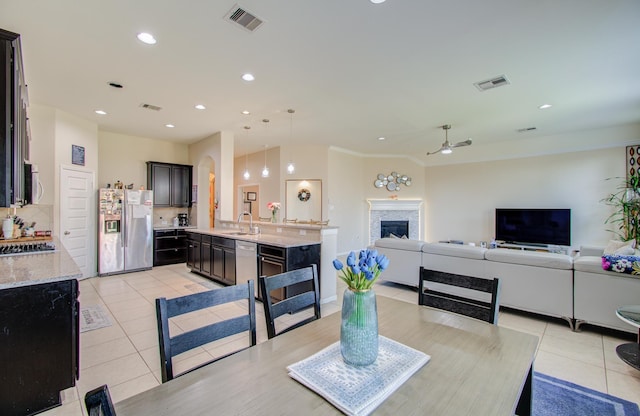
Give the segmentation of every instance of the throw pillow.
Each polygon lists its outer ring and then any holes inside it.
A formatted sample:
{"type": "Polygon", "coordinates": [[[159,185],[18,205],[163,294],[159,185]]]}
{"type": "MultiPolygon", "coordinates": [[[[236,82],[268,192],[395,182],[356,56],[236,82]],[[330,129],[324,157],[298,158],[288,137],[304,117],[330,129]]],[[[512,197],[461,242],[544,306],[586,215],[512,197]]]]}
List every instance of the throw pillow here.
{"type": "MultiPolygon", "coordinates": [[[[604,255],[610,255],[619,254],[623,255],[625,253],[617,253],[617,250],[629,248],[634,249],[635,247],[635,239],[627,241],[622,241],[610,240],[605,249],[604,250],[604,255]]],[[[633,254],[633,250],[632,252],[628,254],[633,254]]]]}

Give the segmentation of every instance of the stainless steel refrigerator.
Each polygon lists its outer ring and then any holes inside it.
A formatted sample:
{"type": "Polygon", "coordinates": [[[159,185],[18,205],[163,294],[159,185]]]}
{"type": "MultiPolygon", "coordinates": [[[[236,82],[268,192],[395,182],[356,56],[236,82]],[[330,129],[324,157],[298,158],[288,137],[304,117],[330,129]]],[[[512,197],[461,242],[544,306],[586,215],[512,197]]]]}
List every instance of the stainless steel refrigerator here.
{"type": "Polygon", "coordinates": [[[98,276],[129,272],[140,270],[151,269],[153,261],[153,191],[142,190],[110,189],[100,189],[98,201],[98,240],[98,276]]]}

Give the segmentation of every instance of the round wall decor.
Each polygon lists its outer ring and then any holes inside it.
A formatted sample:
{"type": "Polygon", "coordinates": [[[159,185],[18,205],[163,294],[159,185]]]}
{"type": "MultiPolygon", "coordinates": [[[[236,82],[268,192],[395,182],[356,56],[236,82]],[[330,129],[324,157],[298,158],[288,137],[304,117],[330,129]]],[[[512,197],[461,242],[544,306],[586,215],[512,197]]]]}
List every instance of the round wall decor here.
{"type": "Polygon", "coordinates": [[[309,190],[305,188],[303,188],[298,192],[298,196],[299,200],[303,202],[307,202],[310,198],[311,195],[309,190]]]}
{"type": "Polygon", "coordinates": [[[385,188],[389,191],[399,191],[402,186],[411,186],[412,179],[406,175],[397,173],[395,171],[388,175],[379,173],[374,181],[374,186],[377,188],[385,188]]]}

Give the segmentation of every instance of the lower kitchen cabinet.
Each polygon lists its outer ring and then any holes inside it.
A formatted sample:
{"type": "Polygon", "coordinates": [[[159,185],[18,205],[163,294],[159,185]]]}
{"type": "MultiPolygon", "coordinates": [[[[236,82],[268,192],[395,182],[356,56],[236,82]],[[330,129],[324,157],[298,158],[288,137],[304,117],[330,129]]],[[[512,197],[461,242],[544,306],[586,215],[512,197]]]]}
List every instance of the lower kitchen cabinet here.
{"type": "Polygon", "coordinates": [[[187,260],[187,235],[185,231],[180,229],[173,229],[169,230],[154,230],[154,257],[153,266],[159,266],[171,264],[182,263],[187,260]]]}
{"type": "Polygon", "coordinates": [[[201,272],[201,243],[202,235],[198,233],[187,232],[187,266],[193,271],[201,272]]]}
{"type": "Polygon", "coordinates": [[[213,279],[221,283],[228,285],[234,285],[236,281],[235,240],[223,237],[206,235],[201,235],[197,233],[189,233],[189,244],[187,265],[192,271],[213,279]]]}
{"type": "Polygon", "coordinates": [[[4,289],[0,290],[0,322],[2,326],[0,333],[0,400],[0,414],[4,416],[34,414],[60,405],[60,391],[74,386],[79,374],[79,322],[78,281],[73,279],[4,289]]]}

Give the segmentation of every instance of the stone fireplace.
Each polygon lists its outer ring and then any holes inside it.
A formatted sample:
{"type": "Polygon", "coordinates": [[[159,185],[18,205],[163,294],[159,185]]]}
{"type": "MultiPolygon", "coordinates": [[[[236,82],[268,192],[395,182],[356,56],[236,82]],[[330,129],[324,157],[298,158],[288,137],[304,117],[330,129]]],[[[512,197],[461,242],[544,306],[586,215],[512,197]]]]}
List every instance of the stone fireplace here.
{"type": "Polygon", "coordinates": [[[369,244],[373,244],[377,239],[381,238],[382,221],[408,221],[408,238],[417,240],[421,239],[422,234],[421,213],[422,200],[396,200],[390,199],[378,200],[370,199],[366,201],[369,203],[369,244]]]}

